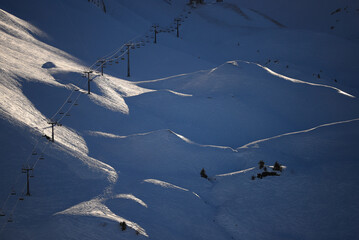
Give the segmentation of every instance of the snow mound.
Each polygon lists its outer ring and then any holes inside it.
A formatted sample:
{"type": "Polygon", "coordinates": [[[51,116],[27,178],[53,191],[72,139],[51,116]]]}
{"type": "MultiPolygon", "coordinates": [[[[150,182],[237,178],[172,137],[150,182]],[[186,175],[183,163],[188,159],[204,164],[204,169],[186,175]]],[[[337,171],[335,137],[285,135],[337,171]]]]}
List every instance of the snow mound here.
{"type": "Polygon", "coordinates": [[[42,67],[43,68],[49,69],[50,68],[56,68],[56,65],[54,63],[50,62],[47,62],[43,64],[42,67]]]}

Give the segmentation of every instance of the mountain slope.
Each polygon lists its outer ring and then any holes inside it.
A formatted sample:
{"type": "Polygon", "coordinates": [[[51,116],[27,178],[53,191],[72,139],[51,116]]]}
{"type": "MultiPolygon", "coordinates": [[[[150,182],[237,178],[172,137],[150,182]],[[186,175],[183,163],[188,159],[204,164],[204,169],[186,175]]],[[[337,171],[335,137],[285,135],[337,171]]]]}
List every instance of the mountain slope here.
{"type": "MultiPolygon", "coordinates": [[[[355,64],[359,58],[356,31],[346,27],[337,32],[322,28],[332,16],[313,22],[315,11],[321,16],[341,1],[331,1],[323,8],[316,3],[296,3],[297,11],[277,0],[270,6],[262,1],[226,1],[222,3],[209,3],[192,8],[183,1],[137,0],[106,0],[106,13],[93,4],[85,1],[28,1],[0,1],[0,61],[1,65],[0,98],[0,150],[2,167],[0,171],[0,214],[0,239],[306,239],[344,239],[357,237],[359,220],[357,163],[358,125],[358,70],[355,64]],[[262,159],[269,173],[277,160],[284,168],[272,176],[260,177],[264,170],[257,166],[262,159]],[[127,61],[126,43],[135,43],[130,50],[131,77],[127,77],[127,61]],[[99,73],[100,67],[95,63],[101,55],[107,61],[103,76],[99,73]],[[26,171],[30,167],[30,196],[26,196],[26,171]],[[182,18],[177,39],[174,20],[177,16],[182,18]],[[89,67],[93,70],[90,83],[82,75],[89,67]],[[308,19],[296,21],[309,6],[308,19]],[[159,24],[156,45],[152,24],[159,24]],[[209,179],[201,178],[201,169],[207,173],[209,179]],[[128,228],[123,232],[120,225],[124,220],[128,228]],[[54,143],[51,135],[54,124],[54,143]],[[88,95],[88,83],[92,91],[88,95]]],[[[346,22],[355,22],[357,14],[346,14],[346,22]]]]}

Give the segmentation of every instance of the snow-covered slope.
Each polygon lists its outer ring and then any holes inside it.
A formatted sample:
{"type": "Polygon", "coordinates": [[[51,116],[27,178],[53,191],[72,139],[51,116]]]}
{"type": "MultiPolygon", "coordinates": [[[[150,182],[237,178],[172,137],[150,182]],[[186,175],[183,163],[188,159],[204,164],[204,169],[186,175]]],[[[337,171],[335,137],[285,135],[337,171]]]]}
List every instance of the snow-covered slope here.
{"type": "Polygon", "coordinates": [[[1,146],[0,197],[0,219],[0,239],[354,239],[358,236],[359,204],[357,147],[359,139],[358,72],[359,50],[357,29],[350,27],[358,18],[356,1],[328,1],[301,1],[289,5],[280,0],[264,1],[226,0],[222,3],[211,2],[192,8],[179,0],[104,0],[106,11],[87,1],[74,0],[53,1],[33,0],[0,1],[0,140],[1,146]],[[280,176],[256,177],[264,170],[257,167],[261,159],[269,172],[276,161],[284,165],[280,176]],[[135,49],[130,48],[131,76],[127,77],[127,61],[126,43],[135,43],[135,49]],[[107,60],[104,77],[98,72],[99,67],[94,64],[100,57],[107,60]],[[87,94],[89,82],[81,75],[91,66],[94,72],[91,76],[91,94],[87,94]],[[26,168],[32,168],[30,182],[31,196],[26,196],[26,168]],[[177,39],[174,19],[182,18],[177,39]],[[157,44],[154,43],[153,23],[158,25],[157,44]],[[54,126],[55,141],[51,142],[52,129],[50,122],[59,124],[54,126]],[[201,178],[200,173],[203,168],[209,178],[201,178]],[[128,228],[123,232],[120,225],[124,220],[128,228]],[[331,22],[333,17],[338,17],[339,21],[331,22]]]}

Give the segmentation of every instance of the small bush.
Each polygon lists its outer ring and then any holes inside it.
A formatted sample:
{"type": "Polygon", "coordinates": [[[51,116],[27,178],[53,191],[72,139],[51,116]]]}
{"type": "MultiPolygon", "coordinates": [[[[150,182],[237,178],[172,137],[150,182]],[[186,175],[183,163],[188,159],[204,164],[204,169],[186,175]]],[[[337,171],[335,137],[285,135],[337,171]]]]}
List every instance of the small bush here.
{"type": "Polygon", "coordinates": [[[281,173],[282,169],[282,166],[276,161],[274,165],[273,170],[278,171],[280,171],[281,173]]]}
{"type": "Polygon", "coordinates": [[[127,225],[125,221],[124,221],[120,223],[121,229],[123,231],[125,231],[127,227],[127,225]]]}
{"type": "Polygon", "coordinates": [[[200,173],[201,177],[208,179],[208,177],[204,169],[205,168],[203,168],[200,173]]]}
{"type": "Polygon", "coordinates": [[[265,163],[263,162],[265,161],[260,160],[262,161],[259,161],[258,165],[259,163],[259,169],[262,169],[263,168],[265,163]]]}

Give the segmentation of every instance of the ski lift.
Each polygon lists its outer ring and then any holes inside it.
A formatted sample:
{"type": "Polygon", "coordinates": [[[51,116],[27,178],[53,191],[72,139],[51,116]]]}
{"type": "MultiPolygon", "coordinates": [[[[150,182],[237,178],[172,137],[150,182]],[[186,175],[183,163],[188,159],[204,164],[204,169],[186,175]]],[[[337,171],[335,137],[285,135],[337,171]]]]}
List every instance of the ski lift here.
{"type": "Polygon", "coordinates": [[[75,102],[74,105],[77,106],[79,105],[78,102],[75,102]]]}
{"type": "Polygon", "coordinates": [[[8,222],[13,222],[13,219],[11,214],[8,219],[8,222]]]}
{"type": "Polygon", "coordinates": [[[63,115],[65,113],[63,112],[59,112],[60,115],[63,115]]]}
{"type": "Polygon", "coordinates": [[[75,89],[74,91],[79,91],[79,89],[75,89]]]}
{"type": "Polygon", "coordinates": [[[117,64],[120,62],[118,61],[114,62],[117,64]]]}
{"type": "Polygon", "coordinates": [[[16,195],[16,192],[13,188],[10,194],[12,195],[16,195]]]}
{"type": "Polygon", "coordinates": [[[5,216],[6,215],[5,212],[0,209],[0,216],[5,216]]]}
{"type": "Polygon", "coordinates": [[[72,100],[68,100],[67,103],[72,103],[72,100]]]}
{"type": "Polygon", "coordinates": [[[37,155],[37,152],[33,151],[35,152],[32,152],[32,155],[37,155]]]}
{"type": "Polygon", "coordinates": [[[42,153],[39,158],[39,160],[44,160],[44,157],[42,153]]]}
{"type": "Polygon", "coordinates": [[[70,113],[68,113],[64,116],[71,116],[70,113]]]}

